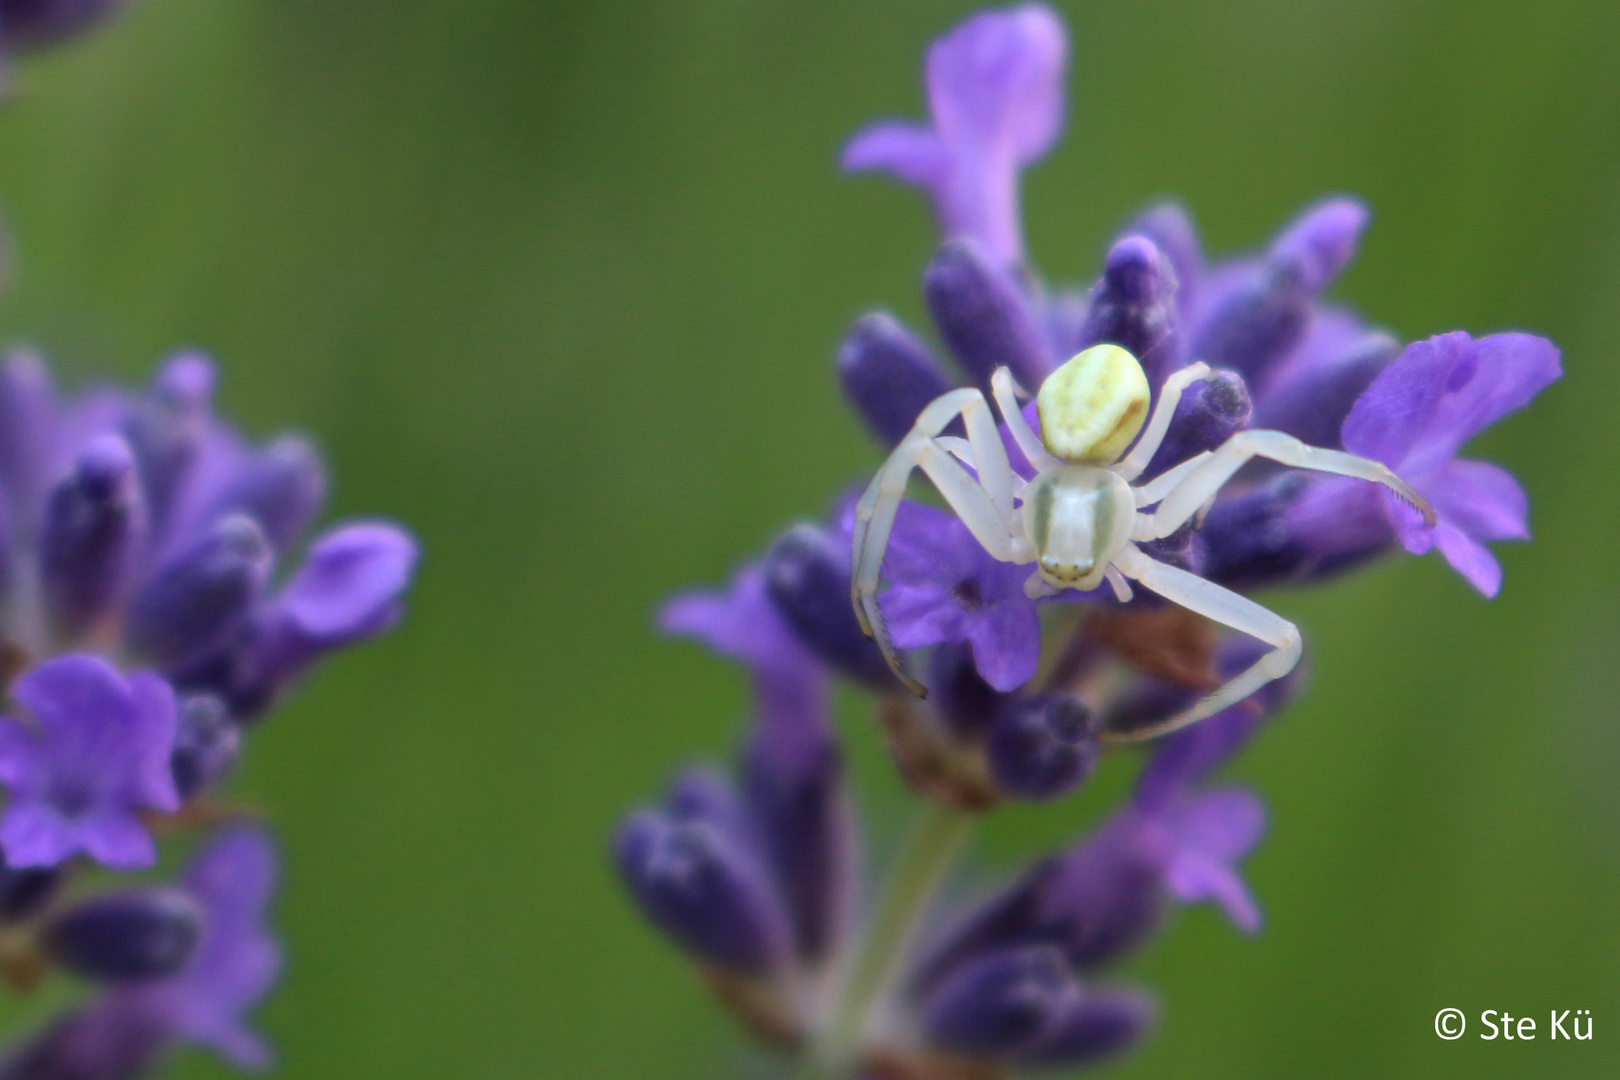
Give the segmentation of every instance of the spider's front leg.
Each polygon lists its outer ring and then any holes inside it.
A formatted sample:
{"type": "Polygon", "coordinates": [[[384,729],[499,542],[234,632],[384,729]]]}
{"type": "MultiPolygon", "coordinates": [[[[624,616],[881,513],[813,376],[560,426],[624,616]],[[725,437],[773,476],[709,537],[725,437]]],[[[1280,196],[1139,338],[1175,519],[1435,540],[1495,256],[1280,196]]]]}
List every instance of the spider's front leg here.
{"type": "Polygon", "coordinates": [[[1140,741],[1164,735],[1208,717],[1248,697],[1267,684],[1289,673],[1297,664],[1302,651],[1302,639],[1296,626],[1251,600],[1189,572],[1152,559],[1130,544],[1112,561],[1121,572],[1166,599],[1217,622],[1250,635],[1274,647],[1248,668],[1184,711],[1152,725],[1110,737],[1115,741],[1140,741]]]}
{"type": "Polygon", "coordinates": [[[1363,479],[1383,485],[1422,514],[1427,525],[1435,524],[1434,512],[1422,496],[1384,464],[1346,452],[1308,446],[1289,434],[1270,430],[1249,430],[1236,433],[1186,474],[1163,497],[1156,512],[1140,514],[1132,539],[1138,541],[1166,538],[1197,513],[1243,465],[1255,457],[1268,458],[1283,465],[1363,479]]]}
{"type": "Polygon", "coordinates": [[[913,427],[874,477],[857,505],[853,532],[851,599],[863,632],[875,639],[891,670],[913,693],[926,698],[926,689],[904,671],[882,619],[877,594],[883,561],[893,524],[913,468],[921,468],[976,539],[997,560],[1012,562],[1030,562],[1013,498],[1014,476],[994,419],[980,391],[969,388],[948,392],[923,409],[913,427]],[[939,434],[957,415],[962,417],[979,478],[975,479],[936,439],[939,434]]]}

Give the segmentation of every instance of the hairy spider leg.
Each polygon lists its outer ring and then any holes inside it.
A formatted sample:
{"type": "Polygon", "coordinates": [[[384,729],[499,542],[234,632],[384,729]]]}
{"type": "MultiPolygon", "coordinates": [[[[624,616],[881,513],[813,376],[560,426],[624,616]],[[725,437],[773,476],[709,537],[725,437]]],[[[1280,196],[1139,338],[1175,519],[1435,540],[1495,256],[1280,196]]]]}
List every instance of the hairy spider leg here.
{"type": "Polygon", "coordinates": [[[1192,383],[1210,377],[1211,369],[1204,362],[1196,362],[1173,373],[1167,378],[1160,392],[1159,400],[1144,431],[1128,454],[1113,466],[1115,472],[1127,481],[1135,480],[1148,465],[1160,447],[1171,423],[1183,392],[1192,383]]]}
{"type": "Polygon", "coordinates": [[[1250,635],[1274,647],[1249,667],[1186,710],[1160,722],[1125,733],[1104,736],[1114,741],[1142,741],[1167,734],[1213,715],[1243,700],[1267,684],[1289,673],[1297,664],[1302,651],[1302,636],[1293,624],[1251,600],[1189,572],[1152,559],[1130,544],[1114,560],[1115,567],[1148,589],[1177,604],[1217,622],[1250,635]]]}
{"type": "Polygon", "coordinates": [[[1363,479],[1382,484],[1421,513],[1427,525],[1435,524],[1434,511],[1419,493],[1383,464],[1345,452],[1308,446],[1293,436],[1270,430],[1248,430],[1233,435],[1164,496],[1156,512],[1140,514],[1131,539],[1139,541],[1158,539],[1169,535],[1197,513],[1241,467],[1254,457],[1268,458],[1284,465],[1363,479]]]}
{"type": "Polygon", "coordinates": [[[877,599],[882,565],[893,523],[913,469],[921,468],[978,542],[998,561],[1019,563],[1031,561],[1013,505],[1014,476],[993,417],[981,392],[967,387],[947,393],[923,409],[913,427],[876,474],[857,506],[852,549],[853,567],[851,599],[863,632],[875,639],[888,665],[909,690],[925,698],[927,690],[903,670],[887,631],[877,599]],[[975,479],[935,438],[959,414],[963,419],[979,478],[975,479]]]}

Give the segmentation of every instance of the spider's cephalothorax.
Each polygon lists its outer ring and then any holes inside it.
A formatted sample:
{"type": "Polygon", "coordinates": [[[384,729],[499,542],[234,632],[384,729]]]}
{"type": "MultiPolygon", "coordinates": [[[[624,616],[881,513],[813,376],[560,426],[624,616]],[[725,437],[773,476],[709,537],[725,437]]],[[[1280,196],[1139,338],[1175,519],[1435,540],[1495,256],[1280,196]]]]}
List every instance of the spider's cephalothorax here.
{"type": "Polygon", "coordinates": [[[1167,537],[1196,515],[1243,464],[1258,456],[1291,466],[1355,477],[1383,484],[1433,522],[1433,513],[1422,497],[1384,465],[1341,451],[1311,447],[1280,431],[1239,431],[1218,448],[1193,456],[1139,486],[1132,486],[1160,446],[1184,389],[1211,371],[1197,362],[1169,376],[1149,419],[1150,387],[1137,360],[1120,346],[1104,344],[1080,352],[1046,379],[1036,397],[1042,435],[1032,432],[1017,406],[1018,391],[1006,367],[991,376],[992,393],[1010,434],[1036,472],[1026,479],[1012,468],[989,406],[978,389],[954,389],[929,404],[874,478],[857,506],[853,543],[852,599],[863,629],[874,635],[893,671],[918,695],[926,689],[905,673],[882,622],[877,596],[884,551],[912,469],[921,468],[985,550],[1001,562],[1036,565],[1024,588],[1034,598],[1072,588],[1090,591],[1106,580],[1122,603],[1132,596],[1128,578],[1189,609],[1274,646],[1249,668],[1185,711],[1130,737],[1147,738],[1173,731],[1238,702],[1295,667],[1302,645],[1295,626],[1242,595],[1145,555],[1135,543],[1167,537]],[[939,434],[957,416],[964,422],[966,440],[939,434]]]}

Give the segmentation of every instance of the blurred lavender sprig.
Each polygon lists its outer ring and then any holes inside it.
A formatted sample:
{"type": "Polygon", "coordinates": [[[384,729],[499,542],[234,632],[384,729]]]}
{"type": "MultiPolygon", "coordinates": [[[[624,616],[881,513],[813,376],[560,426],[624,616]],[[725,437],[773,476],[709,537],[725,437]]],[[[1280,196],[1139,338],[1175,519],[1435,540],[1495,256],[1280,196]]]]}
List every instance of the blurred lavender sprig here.
{"type": "MultiPolygon", "coordinates": [[[[1168,906],[1212,901],[1245,933],[1259,930],[1262,913],[1238,868],[1266,829],[1259,796],[1213,777],[1303,686],[1300,669],[1197,725],[1154,740],[1131,795],[1089,834],[1037,861],[984,901],[955,906],[940,895],[974,822],[1004,800],[1047,801],[1079,791],[1106,750],[1170,717],[1257,658],[1261,644],[1143,595],[1123,603],[1108,591],[1033,599],[1022,588],[1029,571],[994,559],[951,513],[903,503],[889,541],[881,608],[897,647],[926,651],[926,702],[902,690],[849,607],[851,505],[845,499],[827,521],[796,524],[721,591],[676,597],[660,624],[743,664],[752,677],[756,711],[743,743],[740,784],[710,770],[685,773],[660,804],[632,815],[618,833],[617,868],[645,915],[694,959],[723,1004],[804,1076],[944,1080],[1085,1065],[1126,1052],[1147,1037],[1158,1010],[1149,996],[1115,984],[1110,972],[1159,929],[1168,906]],[[897,767],[922,804],[918,822],[869,905],[827,689],[839,677],[870,693],[897,767]]],[[[1168,375],[1199,359],[1217,370],[1182,398],[1149,478],[1249,428],[1277,428],[1313,445],[1350,451],[1387,464],[1437,508],[1432,527],[1372,484],[1256,466],[1225,488],[1201,520],[1143,550],[1240,593],[1280,583],[1319,584],[1394,552],[1436,549],[1480,593],[1495,596],[1502,574],[1486,543],[1528,537],[1526,496],[1505,470],[1456,457],[1470,437],[1531,399],[1560,374],[1558,349],[1530,334],[1448,335],[1403,345],[1322,295],[1351,259],[1370,215],[1356,199],[1332,197],[1304,210],[1261,254],[1207,264],[1187,214],[1173,204],[1150,209],[1120,232],[1090,289],[1046,285],[1027,260],[1017,195],[1021,170],[1049,150],[1061,129],[1067,40],[1057,15],[1038,3],[975,15],[931,47],[925,67],[930,123],[882,122],[860,132],[843,151],[846,169],[883,171],[920,188],[934,201],[943,240],[922,281],[936,330],[967,384],[982,387],[1005,365],[1031,393],[1070,354],[1107,341],[1139,357],[1155,396],[1168,375]]],[[[886,449],[904,438],[920,410],[959,382],[922,338],[884,311],[858,319],[838,353],[837,372],[850,405],[886,449]]],[[[1015,470],[1029,476],[1028,462],[1002,429],[1015,470]]]]}

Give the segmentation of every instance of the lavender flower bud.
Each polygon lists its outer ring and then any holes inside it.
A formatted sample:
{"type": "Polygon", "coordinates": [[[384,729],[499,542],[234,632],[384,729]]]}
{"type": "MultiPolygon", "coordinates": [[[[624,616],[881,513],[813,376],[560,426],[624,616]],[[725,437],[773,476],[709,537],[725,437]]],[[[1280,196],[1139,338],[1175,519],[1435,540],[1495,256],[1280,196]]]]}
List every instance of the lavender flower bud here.
{"type": "Polygon", "coordinates": [[[209,518],[232,512],[245,513],[257,521],[272,546],[279,551],[285,551],[313,521],[323,504],[326,491],[326,475],[318,454],[307,440],[294,436],[284,436],[276,440],[247,465],[220,497],[209,518]]]}
{"type": "Polygon", "coordinates": [[[1048,946],[991,953],[967,964],[944,982],[923,1006],[923,1030],[929,1042],[945,1050],[978,1056],[1017,1057],[1041,1045],[1079,1004],[1081,990],[1061,950],[1048,946]]]}
{"type": "Polygon", "coordinates": [[[1195,226],[1183,208],[1172,202],[1153,207],[1136,219],[1126,233],[1147,237],[1167,259],[1173,268],[1177,283],[1177,305],[1184,317],[1196,299],[1194,291],[1203,271],[1202,256],[1195,226]]]}
{"type": "Polygon", "coordinates": [[[1311,560],[1311,554],[1289,528],[1288,513],[1309,485],[1309,479],[1296,473],[1282,475],[1254,489],[1216,502],[1206,517],[1201,533],[1204,544],[1206,578],[1228,587],[1246,590],[1286,581],[1298,575],[1311,560]]]}
{"type": "Polygon", "coordinates": [[[765,876],[752,855],[707,822],[681,820],[646,810],[632,816],[620,827],[615,846],[616,862],[623,880],[649,920],[703,961],[749,973],[766,973],[785,953],[786,934],[782,914],[765,876]]]}
{"type": "Polygon", "coordinates": [[[1322,358],[1321,362],[1305,365],[1291,362],[1273,378],[1256,406],[1256,426],[1284,431],[1315,447],[1341,448],[1341,428],[1352,407],[1378,374],[1401,353],[1399,342],[1384,333],[1367,333],[1339,355],[1322,358]]]}
{"type": "Polygon", "coordinates": [[[175,743],[171,759],[175,787],[182,801],[217,782],[235,765],[240,749],[240,731],[222,699],[210,694],[195,694],[183,697],[179,703],[175,743]]]}
{"type": "Polygon", "coordinates": [[[850,877],[853,840],[842,788],[842,759],[837,746],[828,737],[786,752],[763,731],[756,731],[743,750],[744,792],[749,819],[777,885],[798,955],[810,961],[825,956],[840,938],[850,877]]]}
{"type": "Polygon", "coordinates": [[[1081,334],[1081,348],[1107,341],[1122,346],[1140,361],[1152,385],[1158,386],[1169,372],[1163,369],[1170,351],[1166,346],[1177,326],[1177,276],[1168,258],[1147,237],[1132,235],[1117,242],[1109,252],[1102,279],[1093,289],[1087,322],[1081,334]]]}
{"type": "Polygon", "coordinates": [[[262,588],[270,570],[272,554],[261,529],[250,517],[236,513],[225,518],[192,547],[174,558],[137,594],[131,606],[125,628],[126,639],[132,647],[160,666],[176,667],[209,653],[239,627],[262,588]]]}
{"type": "Polygon", "coordinates": [[[1087,993],[1079,1003],[1033,1051],[1020,1056],[1020,1064],[1044,1068],[1070,1068],[1095,1063],[1118,1055],[1139,1044],[1155,1020],[1157,1011],[1152,1000],[1141,994],[1127,992],[1087,993]]]}
{"type": "Polygon", "coordinates": [[[1065,694],[1049,694],[1027,699],[1003,711],[991,729],[986,749],[991,772],[1001,790],[1012,796],[1032,800],[1052,799],[1076,788],[1087,779],[1095,766],[1099,750],[1089,710],[1078,698],[1065,694]]]}
{"type": "Polygon", "coordinates": [[[149,516],[154,527],[165,521],[173,503],[198,454],[209,419],[215,374],[212,362],[202,355],[189,353],[175,356],[163,365],[145,399],[136,408],[126,425],[126,435],[139,463],[149,516]]]}
{"type": "Polygon", "coordinates": [[[63,878],[63,866],[18,868],[7,865],[0,854],[0,923],[16,922],[36,914],[51,902],[63,878]]]}
{"type": "Polygon", "coordinates": [[[892,686],[895,680],[874,641],[862,634],[848,599],[848,585],[851,575],[850,546],[817,526],[801,523],[778,538],[765,557],[766,586],[772,601],[806,646],[824,662],[853,679],[877,688],[892,686]]]}
{"type": "Polygon", "coordinates": [[[925,272],[924,287],[927,301],[940,333],[972,379],[985,386],[996,367],[1007,366],[1022,385],[1033,391],[1044,379],[1052,366],[1044,338],[1030,305],[1017,283],[988,260],[972,242],[957,240],[943,245],[925,272]]]}
{"type": "Polygon", "coordinates": [[[1268,255],[1268,261],[1274,268],[1287,268],[1297,280],[1301,290],[1314,296],[1327,287],[1353,258],[1359,237],[1369,217],[1367,209],[1356,200],[1338,198],[1326,200],[1309,209],[1275,241],[1268,255]]]}
{"type": "Polygon", "coordinates": [[[128,981],[156,978],[175,973],[189,960],[202,934],[202,916],[195,900],[179,889],[140,889],[102,897],[77,905],[48,923],[41,937],[45,950],[61,966],[81,976],[106,981],[128,981]]]}
{"type": "Polygon", "coordinates": [[[1233,371],[1217,370],[1207,379],[1197,382],[1183,393],[1166,436],[1143,474],[1151,477],[1204,451],[1215,449],[1248,424],[1252,410],[1250,395],[1243,377],[1233,371]]]}
{"type": "Polygon", "coordinates": [[[908,331],[898,320],[884,312],[873,312],[858,319],[846,337],[836,360],[841,384],[848,403],[885,445],[893,447],[909,432],[922,408],[952,388],[927,346],[908,331]]]}
{"type": "Polygon", "coordinates": [[[1330,200],[1308,211],[1274,243],[1265,264],[1210,317],[1194,344],[1191,355],[1216,367],[1232,368],[1256,385],[1263,384],[1270,371],[1302,341],[1310,320],[1312,299],[1333,280],[1353,254],[1357,237],[1367,217],[1365,209],[1351,200],[1330,200]]]}
{"type": "Polygon", "coordinates": [[[976,741],[985,735],[1005,707],[1016,698],[1016,694],[999,691],[990,685],[979,672],[969,642],[946,642],[936,647],[930,657],[929,702],[958,738],[976,741]]]}
{"type": "Polygon", "coordinates": [[[131,554],[139,532],[139,482],[132,452],[123,439],[109,435],[92,440],[71,472],[49,496],[40,535],[40,559],[43,596],[54,628],[63,637],[75,636],[90,626],[119,599],[129,568],[131,554]]]}

